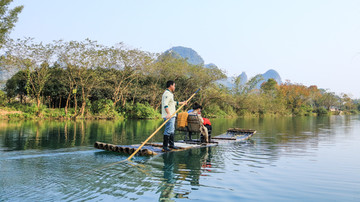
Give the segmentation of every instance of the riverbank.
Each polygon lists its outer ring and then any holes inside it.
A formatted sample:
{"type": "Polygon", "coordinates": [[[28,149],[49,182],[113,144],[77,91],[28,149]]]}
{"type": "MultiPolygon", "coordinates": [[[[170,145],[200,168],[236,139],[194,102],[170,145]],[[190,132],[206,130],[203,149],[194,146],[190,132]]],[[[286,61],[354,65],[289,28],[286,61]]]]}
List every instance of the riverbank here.
{"type": "MultiPolygon", "coordinates": [[[[66,113],[64,108],[49,108],[42,104],[39,108],[34,104],[31,105],[27,104],[18,104],[12,104],[5,107],[0,107],[0,119],[3,120],[28,120],[36,119],[43,120],[68,120],[75,119],[98,120],[111,120],[134,119],[161,119],[161,114],[150,106],[138,103],[132,106],[127,106],[123,108],[119,108],[116,110],[110,107],[105,107],[105,110],[101,110],[100,113],[94,113],[89,110],[84,113],[82,117],[78,109],[76,113],[74,108],[69,108],[66,113]]],[[[249,112],[240,114],[232,113],[226,113],[222,111],[205,110],[203,112],[203,116],[209,118],[228,118],[251,117],[255,118],[262,117],[291,117],[296,115],[290,113],[286,114],[260,113],[253,113],[249,112]]],[[[341,115],[359,114],[358,110],[346,111],[329,111],[324,109],[321,111],[309,111],[301,116],[318,116],[341,115]]]]}
{"type": "Polygon", "coordinates": [[[92,120],[103,119],[107,120],[130,119],[156,119],[161,118],[161,114],[154,109],[147,105],[138,103],[134,105],[127,105],[123,108],[117,108],[115,111],[115,107],[111,104],[107,104],[103,105],[100,109],[94,110],[90,107],[90,109],[85,111],[84,115],[81,115],[79,107],[75,111],[75,108],[68,108],[66,111],[65,108],[49,108],[45,105],[41,105],[38,107],[34,104],[11,103],[4,106],[0,107],[0,119],[39,119],[41,120],[46,119],[62,120],[79,119],[87,119],[92,120]]]}

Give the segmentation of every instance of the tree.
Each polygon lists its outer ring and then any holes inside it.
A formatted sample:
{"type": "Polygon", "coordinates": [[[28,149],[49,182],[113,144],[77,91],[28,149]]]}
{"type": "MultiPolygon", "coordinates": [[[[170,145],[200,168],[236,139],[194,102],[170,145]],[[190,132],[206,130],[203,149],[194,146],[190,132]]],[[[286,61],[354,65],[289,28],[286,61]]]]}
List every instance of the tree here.
{"type": "Polygon", "coordinates": [[[18,6],[14,8],[9,10],[9,4],[14,0],[0,0],[0,47],[1,49],[11,31],[14,27],[18,19],[18,14],[22,11],[23,7],[24,6],[18,6]]]}
{"type": "MultiPolygon", "coordinates": [[[[184,93],[186,92],[180,88],[184,87],[181,82],[181,77],[187,73],[189,69],[188,67],[189,65],[185,59],[180,59],[172,57],[170,54],[165,54],[157,57],[156,61],[147,66],[141,74],[139,78],[141,79],[138,83],[139,85],[136,89],[139,96],[140,101],[144,101],[149,103],[153,108],[158,109],[161,104],[161,99],[159,99],[165,88],[165,84],[167,80],[174,80],[178,89],[175,91],[184,93]],[[151,91],[153,93],[147,93],[151,91]]],[[[179,99],[177,96],[175,99],[179,99]]],[[[194,85],[194,83],[191,84],[194,85]]]]}
{"type": "Polygon", "coordinates": [[[120,101],[122,106],[124,107],[130,93],[130,88],[133,87],[133,84],[144,70],[146,66],[153,62],[152,58],[150,54],[136,49],[129,50],[124,48],[120,43],[119,45],[115,47],[107,48],[105,53],[107,57],[105,58],[106,60],[105,66],[107,69],[105,79],[107,83],[109,88],[112,89],[112,98],[114,106],[120,101]]]}
{"type": "Polygon", "coordinates": [[[63,107],[63,104],[66,99],[66,98],[70,91],[67,85],[67,77],[66,70],[60,67],[59,64],[56,63],[49,69],[50,73],[50,77],[47,81],[45,85],[43,94],[47,99],[49,102],[49,107],[54,107],[58,106],[59,108],[63,107]]]}
{"type": "Polygon", "coordinates": [[[20,97],[20,101],[22,104],[24,96],[28,95],[27,94],[26,87],[27,82],[26,78],[26,72],[24,71],[19,71],[8,80],[7,81],[5,87],[5,91],[9,99],[16,97],[18,94],[20,97]]]}
{"type": "Polygon", "coordinates": [[[41,95],[46,82],[49,78],[50,74],[49,69],[49,65],[52,61],[54,54],[54,49],[52,44],[33,43],[33,39],[29,38],[25,38],[24,40],[19,39],[15,40],[9,40],[5,49],[6,53],[4,60],[6,65],[11,68],[15,68],[19,70],[24,70],[26,73],[27,81],[27,85],[26,87],[29,94],[36,98],[38,109],[41,103],[41,95]]]}
{"type": "MultiPolygon", "coordinates": [[[[64,65],[67,71],[69,78],[69,83],[71,83],[75,86],[74,90],[75,90],[79,87],[82,100],[81,110],[80,112],[83,117],[86,109],[86,103],[91,93],[95,86],[99,81],[99,77],[96,70],[98,67],[102,67],[105,60],[101,57],[104,57],[103,46],[99,45],[96,41],[91,41],[89,38],[84,41],[78,42],[77,41],[63,42],[61,41],[57,42],[57,47],[59,51],[59,62],[64,65]]],[[[74,91],[75,97],[75,108],[76,108],[76,92],[74,91]]],[[[75,109],[75,115],[76,117],[77,113],[75,109]]]]}
{"type": "Polygon", "coordinates": [[[302,106],[307,104],[308,99],[309,101],[310,89],[305,86],[301,84],[293,84],[289,82],[291,81],[287,81],[286,83],[280,85],[280,91],[283,97],[286,99],[288,108],[293,112],[291,113],[297,114],[302,106]]]}
{"type": "Polygon", "coordinates": [[[309,104],[313,107],[319,107],[319,100],[321,99],[322,95],[320,91],[317,87],[316,85],[312,85],[308,87],[309,91],[309,104]]]}
{"type": "Polygon", "coordinates": [[[267,79],[269,80],[261,84],[261,90],[266,93],[269,94],[273,95],[278,89],[278,85],[276,81],[275,80],[271,78],[272,79],[267,79]]]}
{"type": "Polygon", "coordinates": [[[342,103],[340,103],[344,106],[345,110],[349,110],[350,111],[354,109],[355,109],[356,106],[355,105],[353,101],[349,95],[344,93],[342,95],[341,101],[342,99],[342,103]]]}
{"type": "Polygon", "coordinates": [[[335,94],[334,92],[326,92],[324,93],[323,93],[321,98],[320,99],[320,104],[321,106],[325,106],[327,110],[330,110],[331,107],[336,106],[338,105],[339,99],[335,94]]]}
{"type": "Polygon", "coordinates": [[[255,96],[249,96],[256,93],[255,92],[257,91],[256,86],[262,79],[263,81],[263,76],[259,74],[250,79],[246,84],[241,84],[241,82],[240,77],[237,77],[234,82],[235,82],[235,86],[232,90],[232,94],[234,95],[234,101],[233,105],[237,111],[241,111],[248,110],[254,107],[252,106],[256,104],[250,100],[255,96]]]}

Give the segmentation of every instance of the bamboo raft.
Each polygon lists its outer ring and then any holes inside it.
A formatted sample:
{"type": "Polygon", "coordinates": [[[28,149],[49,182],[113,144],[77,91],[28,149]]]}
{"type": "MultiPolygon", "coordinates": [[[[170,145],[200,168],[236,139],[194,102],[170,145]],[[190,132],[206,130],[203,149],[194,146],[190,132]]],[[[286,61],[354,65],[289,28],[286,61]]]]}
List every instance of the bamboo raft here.
{"type": "MultiPolygon", "coordinates": [[[[211,138],[211,142],[207,143],[201,143],[199,139],[189,140],[181,140],[175,142],[175,146],[180,149],[172,149],[172,151],[179,151],[196,148],[214,146],[227,143],[245,141],[252,137],[256,132],[256,130],[235,128],[229,128],[226,133],[221,135],[217,136],[211,138]]],[[[100,142],[96,141],[94,145],[95,148],[103,150],[121,153],[127,154],[131,155],[141,144],[129,145],[117,145],[100,142]]],[[[147,143],[138,153],[138,155],[143,156],[150,156],[157,155],[163,153],[162,148],[162,143],[147,143]]]]}

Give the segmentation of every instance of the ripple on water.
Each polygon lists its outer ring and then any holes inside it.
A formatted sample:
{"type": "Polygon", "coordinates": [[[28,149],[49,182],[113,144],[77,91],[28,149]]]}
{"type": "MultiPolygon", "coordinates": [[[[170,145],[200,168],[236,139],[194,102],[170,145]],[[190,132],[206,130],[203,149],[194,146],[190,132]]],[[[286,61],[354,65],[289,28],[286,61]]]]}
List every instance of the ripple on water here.
{"type": "Polygon", "coordinates": [[[149,158],[136,157],[133,163],[116,163],[128,157],[115,153],[98,151],[89,147],[78,147],[50,150],[35,150],[0,152],[0,199],[6,201],[20,201],[24,200],[35,201],[77,201],[81,200],[92,201],[119,201],[124,200],[155,201],[161,199],[213,201],[235,201],[242,200],[265,201],[292,200],[313,201],[326,201],[330,200],[359,201],[360,179],[359,169],[360,165],[359,147],[360,139],[358,133],[360,129],[359,120],[353,121],[340,117],[330,121],[320,119],[321,124],[315,125],[317,120],[304,118],[300,124],[295,125],[291,122],[267,125],[262,122],[258,127],[260,132],[249,141],[179,152],[172,152],[167,155],[160,155],[149,158]]]}

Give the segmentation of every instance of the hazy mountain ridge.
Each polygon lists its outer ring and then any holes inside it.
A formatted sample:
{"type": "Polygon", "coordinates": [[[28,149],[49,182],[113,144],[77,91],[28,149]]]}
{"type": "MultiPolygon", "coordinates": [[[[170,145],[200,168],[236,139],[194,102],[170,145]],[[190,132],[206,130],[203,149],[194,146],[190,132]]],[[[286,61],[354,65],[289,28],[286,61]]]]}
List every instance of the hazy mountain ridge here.
{"type": "MultiPolygon", "coordinates": [[[[164,54],[168,54],[170,53],[173,57],[178,58],[183,58],[187,60],[190,64],[197,65],[203,65],[208,68],[218,68],[218,66],[212,63],[206,64],[204,64],[204,59],[194,50],[190,48],[180,46],[176,46],[169,49],[164,52],[164,54]]],[[[217,83],[229,88],[233,88],[235,84],[234,82],[236,78],[240,77],[240,84],[243,85],[248,81],[248,77],[246,73],[242,72],[238,77],[230,77],[223,79],[219,80],[217,83]]],[[[262,75],[263,79],[259,81],[259,82],[256,86],[256,88],[260,88],[262,83],[266,81],[271,78],[275,80],[278,84],[281,84],[282,82],[281,78],[279,74],[276,70],[272,69],[271,69],[260,75],[262,75]]]]}

